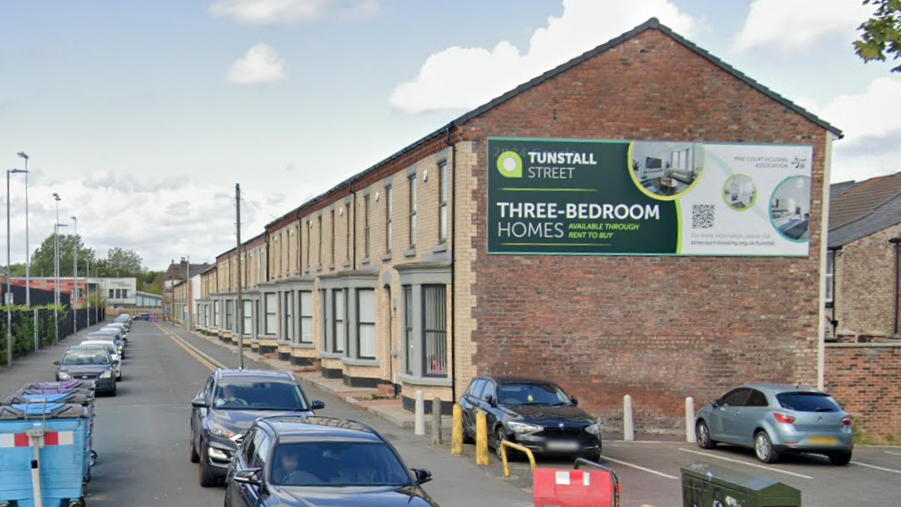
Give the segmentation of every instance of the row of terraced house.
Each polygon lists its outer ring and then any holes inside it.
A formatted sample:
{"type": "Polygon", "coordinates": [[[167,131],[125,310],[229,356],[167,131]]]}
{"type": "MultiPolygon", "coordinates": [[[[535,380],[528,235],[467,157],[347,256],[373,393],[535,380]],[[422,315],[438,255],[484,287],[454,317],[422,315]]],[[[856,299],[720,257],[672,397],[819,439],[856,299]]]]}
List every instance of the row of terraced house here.
{"type": "MultiPolygon", "coordinates": [[[[445,125],[268,224],[260,234],[223,253],[195,278],[190,299],[186,282],[173,284],[174,302],[195,301],[172,314],[198,330],[232,343],[242,331],[246,346],[261,354],[275,354],[299,367],[311,367],[350,386],[392,385],[410,409],[417,390],[442,399],[445,412],[479,374],[521,374],[554,379],[608,423],[620,417],[623,394],[632,395],[638,427],[679,428],[686,396],[706,402],[739,382],[774,381],[829,387],[829,369],[843,364],[826,353],[831,314],[826,313],[827,279],[827,224],[832,141],[842,136],[837,129],[765,87],[653,20],[532,80],[445,125]]],[[[882,430],[901,424],[896,412],[882,430]]]]}

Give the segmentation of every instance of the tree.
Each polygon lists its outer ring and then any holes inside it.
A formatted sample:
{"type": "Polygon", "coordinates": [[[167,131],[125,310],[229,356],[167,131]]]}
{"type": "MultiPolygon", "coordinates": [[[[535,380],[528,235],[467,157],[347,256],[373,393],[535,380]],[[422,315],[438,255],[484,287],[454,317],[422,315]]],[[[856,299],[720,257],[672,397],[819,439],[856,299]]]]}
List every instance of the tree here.
{"type": "MultiPolygon", "coordinates": [[[[78,262],[79,276],[85,276],[89,259],[93,265],[96,261],[94,249],[84,247],[80,236],[60,234],[59,240],[60,277],[72,277],[74,272],[74,255],[77,244],[78,252],[78,262]]],[[[42,243],[32,256],[31,265],[31,275],[37,277],[53,277],[55,273],[54,267],[55,257],[54,245],[55,235],[49,235],[42,243]]]]}
{"type": "Polygon", "coordinates": [[[146,271],[142,264],[142,259],[137,253],[132,250],[126,250],[119,247],[109,249],[107,257],[104,261],[97,264],[103,271],[98,270],[98,276],[115,277],[133,277],[140,278],[146,271]]]}
{"type": "MultiPolygon", "coordinates": [[[[863,0],[863,5],[873,5],[877,7],[872,17],[860,25],[859,29],[863,32],[859,40],[854,42],[855,51],[866,63],[874,60],[885,61],[889,55],[895,60],[901,59],[901,0],[863,0]]],[[[901,64],[891,69],[892,72],[901,72],[901,64]]]]}
{"type": "Polygon", "coordinates": [[[137,279],[137,290],[144,292],[155,294],[161,294],[161,280],[164,274],[164,271],[147,271],[143,276],[137,279]]]}

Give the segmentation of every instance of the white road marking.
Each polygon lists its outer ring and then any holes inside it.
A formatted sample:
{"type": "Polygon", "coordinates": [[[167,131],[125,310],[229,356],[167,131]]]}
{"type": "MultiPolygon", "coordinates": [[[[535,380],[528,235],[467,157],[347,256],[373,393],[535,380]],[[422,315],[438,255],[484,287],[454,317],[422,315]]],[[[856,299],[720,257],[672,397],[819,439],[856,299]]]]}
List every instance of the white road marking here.
{"type": "Polygon", "coordinates": [[[899,453],[888,451],[883,451],[887,454],[893,455],[896,456],[901,456],[901,453],[899,453]]]}
{"type": "Polygon", "coordinates": [[[679,478],[674,476],[670,475],[654,470],[630,463],[610,458],[606,456],[602,456],[604,460],[619,464],[630,467],[653,474],[666,478],[674,480],[679,480],[679,478]]]}
{"type": "Polygon", "coordinates": [[[890,469],[868,464],[855,461],[852,461],[851,464],[856,465],[862,466],[875,469],[892,473],[901,474],[901,470],[890,469]]]}
{"type": "Polygon", "coordinates": [[[793,476],[806,479],[815,479],[809,476],[772,467],[765,466],[725,457],[716,455],[717,454],[702,452],[681,448],[678,450],[703,456],[722,460],[752,467],[760,468],[766,470],[793,476]]]}

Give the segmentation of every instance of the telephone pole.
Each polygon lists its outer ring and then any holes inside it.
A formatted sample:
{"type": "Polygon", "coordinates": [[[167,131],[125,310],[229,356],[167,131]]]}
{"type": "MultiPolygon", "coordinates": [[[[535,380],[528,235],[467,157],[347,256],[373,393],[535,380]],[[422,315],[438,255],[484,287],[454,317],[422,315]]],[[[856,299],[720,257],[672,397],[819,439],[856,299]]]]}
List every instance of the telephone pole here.
{"type": "Polygon", "coordinates": [[[237,251],[237,298],[236,307],[238,346],[238,365],[239,369],[243,369],[244,362],[243,349],[243,306],[241,280],[241,227],[240,198],[240,184],[236,184],[236,212],[237,220],[236,224],[237,230],[236,238],[237,244],[236,253],[237,251]]]}

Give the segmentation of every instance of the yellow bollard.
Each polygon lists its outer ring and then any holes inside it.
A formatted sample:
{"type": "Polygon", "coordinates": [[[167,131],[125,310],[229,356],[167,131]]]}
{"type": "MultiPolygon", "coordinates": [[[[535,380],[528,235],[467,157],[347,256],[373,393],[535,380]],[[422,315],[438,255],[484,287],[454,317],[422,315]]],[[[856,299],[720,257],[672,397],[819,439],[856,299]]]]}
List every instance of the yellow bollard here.
{"type": "Polygon", "coordinates": [[[489,465],[488,433],[487,424],[487,416],[485,412],[479,411],[476,416],[476,464],[485,466],[489,465]]]}
{"type": "Polygon", "coordinates": [[[452,445],[452,455],[463,455],[463,438],[464,434],[463,425],[462,407],[458,404],[454,404],[453,409],[452,445]]]}

